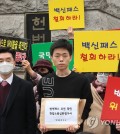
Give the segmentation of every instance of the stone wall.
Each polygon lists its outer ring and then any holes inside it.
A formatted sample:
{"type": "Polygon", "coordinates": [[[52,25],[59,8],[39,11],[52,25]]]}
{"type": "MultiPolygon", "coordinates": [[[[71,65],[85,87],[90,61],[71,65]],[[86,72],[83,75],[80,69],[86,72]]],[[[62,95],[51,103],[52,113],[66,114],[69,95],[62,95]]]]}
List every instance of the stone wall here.
{"type": "MultiPolygon", "coordinates": [[[[0,0],[0,35],[6,35],[11,36],[24,38],[25,28],[25,13],[33,12],[48,11],[48,0],[0,0]]],[[[82,30],[101,30],[116,29],[120,28],[120,0],[84,0],[85,2],[85,29],[79,29],[82,30]]],[[[53,41],[54,40],[62,37],[67,38],[68,38],[66,30],[58,30],[56,31],[52,31],[51,37],[53,41]]]]}
{"type": "MultiPolygon", "coordinates": [[[[7,35],[17,37],[24,37],[24,29],[25,13],[32,12],[48,11],[48,0],[0,0],[0,35],[7,35]]],[[[85,29],[80,29],[83,30],[94,30],[113,29],[120,28],[120,4],[119,0],[85,0],[85,29]]],[[[57,31],[52,31],[52,40],[54,40],[54,38],[58,38],[63,36],[67,38],[67,34],[66,30],[61,30],[57,31]]]]}

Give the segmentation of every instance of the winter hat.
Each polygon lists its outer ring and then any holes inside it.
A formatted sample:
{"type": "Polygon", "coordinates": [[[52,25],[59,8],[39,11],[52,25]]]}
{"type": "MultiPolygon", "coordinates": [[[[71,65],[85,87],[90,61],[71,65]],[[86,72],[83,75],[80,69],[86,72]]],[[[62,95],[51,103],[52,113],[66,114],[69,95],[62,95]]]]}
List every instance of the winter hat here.
{"type": "Polygon", "coordinates": [[[48,69],[50,73],[54,71],[52,67],[52,63],[48,60],[44,59],[41,59],[37,61],[35,65],[34,65],[32,69],[34,70],[40,68],[40,67],[44,67],[48,69]]]}

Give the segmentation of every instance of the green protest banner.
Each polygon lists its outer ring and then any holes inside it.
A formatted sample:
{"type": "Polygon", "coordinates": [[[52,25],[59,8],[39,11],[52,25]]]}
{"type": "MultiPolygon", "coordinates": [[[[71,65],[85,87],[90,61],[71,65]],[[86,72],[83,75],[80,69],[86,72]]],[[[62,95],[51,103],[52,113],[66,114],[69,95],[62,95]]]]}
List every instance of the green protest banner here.
{"type": "MultiPolygon", "coordinates": [[[[50,56],[50,48],[53,43],[54,42],[43,42],[45,43],[40,43],[32,44],[32,64],[34,65],[38,59],[46,59],[51,61],[50,56]]],[[[72,69],[73,69],[74,61],[74,57],[72,54],[72,60],[71,60],[69,68],[72,69]]],[[[71,45],[73,45],[73,41],[71,39],[70,41],[71,45]]],[[[55,66],[53,65],[54,70],[55,68],[55,66]]]]}

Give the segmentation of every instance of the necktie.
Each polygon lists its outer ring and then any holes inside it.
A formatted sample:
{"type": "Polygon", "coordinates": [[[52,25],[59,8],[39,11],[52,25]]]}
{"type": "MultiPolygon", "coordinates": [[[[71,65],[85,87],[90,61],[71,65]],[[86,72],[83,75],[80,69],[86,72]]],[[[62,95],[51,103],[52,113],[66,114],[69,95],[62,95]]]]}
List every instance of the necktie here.
{"type": "Polygon", "coordinates": [[[1,85],[3,86],[1,87],[4,87],[8,84],[7,81],[2,81],[1,85]]]}
{"type": "Polygon", "coordinates": [[[8,83],[6,82],[8,81],[3,81],[1,82],[0,93],[0,112],[3,110],[6,100],[7,97],[9,92],[10,87],[8,83]]]}

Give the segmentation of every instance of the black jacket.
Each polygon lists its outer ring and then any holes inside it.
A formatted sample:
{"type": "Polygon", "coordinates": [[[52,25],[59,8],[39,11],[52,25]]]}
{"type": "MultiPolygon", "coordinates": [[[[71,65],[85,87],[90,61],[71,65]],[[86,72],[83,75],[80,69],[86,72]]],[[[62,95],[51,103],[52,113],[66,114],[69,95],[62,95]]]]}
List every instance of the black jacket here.
{"type": "Polygon", "coordinates": [[[2,112],[0,114],[0,134],[35,134],[36,128],[36,114],[35,101],[34,96],[33,89],[32,85],[28,82],[14,75],[13,77],[13,81],[11,85],[9,94],[7,100],[7,101],[2,112]]]}

